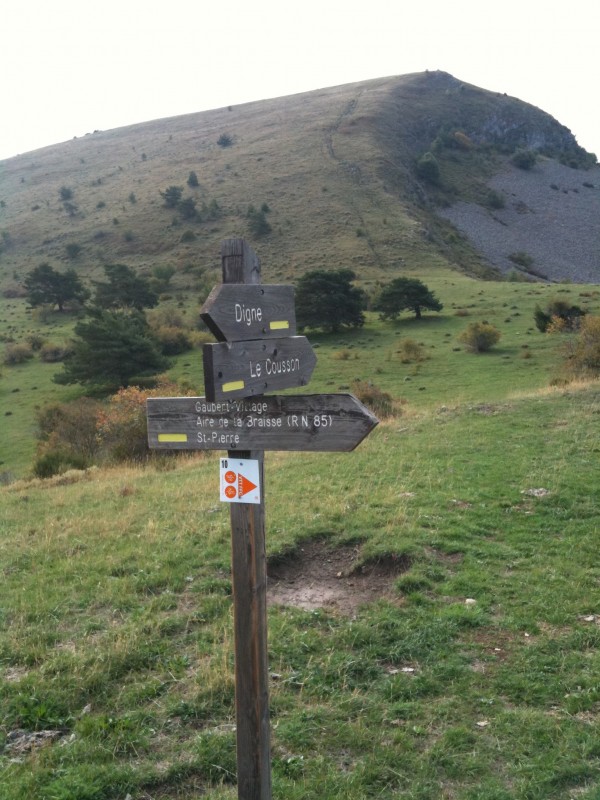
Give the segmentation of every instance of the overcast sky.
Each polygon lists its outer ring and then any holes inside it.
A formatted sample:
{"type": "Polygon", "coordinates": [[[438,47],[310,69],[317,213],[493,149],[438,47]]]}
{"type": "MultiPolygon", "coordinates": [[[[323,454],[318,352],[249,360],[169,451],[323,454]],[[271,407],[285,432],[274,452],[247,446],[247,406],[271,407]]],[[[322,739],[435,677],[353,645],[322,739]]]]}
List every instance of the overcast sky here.
{"type": "Polygon", "coordinates": [[[580,0],[576,3],[505,0],[497,3],[480,0],[361,0],[303,0],[299,4],[281,0],[186,0],[155,4],[148,0],[2,0],[1,27],[0,159],[92,132],[155,119],[375,78],[441,68],[463,81],[520,98],[550,113],[574,133],[580,145],[600,156],[600,103],[598,98],[600,10],[599,0],[580,0]]]}

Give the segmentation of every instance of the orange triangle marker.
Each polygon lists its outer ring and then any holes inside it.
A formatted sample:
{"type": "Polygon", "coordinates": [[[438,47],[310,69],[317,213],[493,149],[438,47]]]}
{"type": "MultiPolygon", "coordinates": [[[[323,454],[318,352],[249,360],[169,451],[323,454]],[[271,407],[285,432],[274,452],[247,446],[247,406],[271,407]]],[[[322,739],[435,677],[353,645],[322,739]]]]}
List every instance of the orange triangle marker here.
{"type": "Polygon", "coordinates": [[[238,473],[238,496],[242,497],[249,492],[258,487],[253,483],[240,473],[238,473]]]}

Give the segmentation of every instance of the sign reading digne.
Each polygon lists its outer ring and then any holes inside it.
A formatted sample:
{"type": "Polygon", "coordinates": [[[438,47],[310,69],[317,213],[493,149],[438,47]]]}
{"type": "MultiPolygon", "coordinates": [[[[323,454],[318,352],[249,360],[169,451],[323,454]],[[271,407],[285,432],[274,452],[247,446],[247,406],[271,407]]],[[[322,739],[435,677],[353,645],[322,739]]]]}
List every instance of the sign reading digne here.
{"type": "Polygon", "coordinates": [[[307,385],[316,364],[316,355],[305,336],[294,336],[278,339],[258,340],[224,343],[204,344],[203,349],[203,364],[206,396],[210,400],[228,399],[240,397],[250,397],[272,391],[307,385]]]}
{"type": "Polygon", "coordinates": [[[353,450],[378,423],[377,418],[351,394],[320,394],[314,395],[280,395],[223,401],[212,401],[203,397],[147,398],[148,445],[153,449],[200,450],[259,450],[344,452],[353,450]]]}
{"type": "Polygon", "coordinates": [[[296,325],[294,299],[294,289],[292,285],[244,284],[221,284],[214,288],[206,300],[200,312],[203,321],[219,341],[235,341],[293,336],[296,332],[296,325]]]}

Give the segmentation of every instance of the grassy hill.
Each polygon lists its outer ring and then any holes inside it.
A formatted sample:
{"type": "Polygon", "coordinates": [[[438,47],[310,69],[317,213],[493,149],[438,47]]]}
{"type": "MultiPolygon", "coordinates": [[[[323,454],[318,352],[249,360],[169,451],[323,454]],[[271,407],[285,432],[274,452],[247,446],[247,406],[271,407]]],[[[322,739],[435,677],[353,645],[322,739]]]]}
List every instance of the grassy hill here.
{"type": "Polygon", "coordinates": [[[90,135],[0,162],[0,289],[16,288],[25,273],[45,260],[56,267],[72,265],[85,277],[98,277],[102,264],[122,261],[148,274],[155,266],[173,266],[177,271],[175,286],[193,289],[196,271],[212,268],[220,239],[249,234],[247,207],[268,204],[272,232],[260,242],[267,280],[293,280],[301,271],[323,266],[349,266],[365,280],[421,269],[423,264],[456,267],[475,274],[489,273],[491,264],[436,213],[440,206],[459,200],[487,202],[487,180],[504,168],[515,148],[533,148],[544,156],[587,168],[595,160],[577,145],[571,133],[545,113],[521,101],[464,84],[445,73],[433,72],[376,80],[157,121],[90,135]],[[181,213],[165,208],[160,192],[174,184],[201,207],[217,201],[221,214],[204,214],[204,221],[182,219],[181,213]],[[431,150],[441,166],[441,181],[434,186],[420,178],[416,170],[418,159],[431,150]],[[186,186],[191,171],[197,173],[198,187],[186,186]],[[70,194],[66,206],[60,190],[70,194]]]}
{"type": "MultiPolygon", "coordinates": [[[[200,301],[219,279],[218,258],[221,240],[230,236],[246,236],[261,256],[264,282],[291,282],[308,269],[351,267],[367,292],[399,274],[414,274],[436,286],[446,306],[457,295],[471,296],[471,285],[463,275],[491,278],[508,271],[595,282],[599,270],[595,222],[600,211],[600,188],[591,156],[578,147],[572,134],[549,115],[521,101],[465,84],[441,71],[364,82],[101,132],[0,162],[0,341],[9,344],[34,336],[59,345],[69,339],[74,318],[54,313],[42,319],[25,306],[22,282],[26,273],[45,261],[58,270],[74,268],[86,284],[103,277],[103,265],[122,262],[151,277],[175,270],[163,292],[160,309],[179,313],[193,329],[200,301]],[[184,198],[195,200],[198,215],[187,220],[180,209],[167,209],[163,195],[170,186],[181,187],[184,198]],[[539,165],[525,173],[509,162],[515,148],[533,148],[539,155],[539,165]],[[250,204],[259,210],[266,203],[270,234],[253,236],[247,212],[250,204]],[[419,175],[419,160],[429,152],[439,166],[439,180],[432,182],[419,175]],[[553,189],[547,171],[551,168],[569,173],[553,189]],[[187,185],[192,172],[198,185],[187,185]]],[[[57,387],[51,379],[61,366],[36,360],[32,363],[4,370],[0,382],[0,414],[10,416],[0,467],[13,474],[22,474],[32,460],[35,411],[49,401],[72,398],[78,392],[57,387]]],[[[202,375],[188,357],[178,360],[172,373],[201,388],[202,375]]],[[[524,289],[526,311],[519,312],[530,319],[534,303],[524,289]]],[[[447,332],[452,338],[459,329],[456,319],[447,332]]]]}
{"type": "MultiPolygon", "coordinates": [[[[571,161],[568,173],[593,184],[589,159],[560,124],[522,102],[464,85],[442,72],[369,82],[99,133],[0,163],[0,335],[5,343],[36,337],[59,343],[71,336],[74,315],[34,314],[20,295],[22,276],[43,261],[76,268],[86,282],[101,277],[103,263],[123,262],[150,276],[161,265],[177,268],[158,308],[195,324],[201,296],[217,281],[220,240],[243,234],[262,258],[264,281],[292,282],[304,269],[352,266],[367,290],[404,272],[419,276],[445,304],[442,312],[385,323],[370,311],[363,329],[337,334],[310,333],[318,356],[310,392],[346,391],[358,379],[393,395],[395,411],[352,454],[266,454],[267,552],[269,564],[269,653],[274,797],[292,800],[562,800],[600,797],[599,688],[600,655],[597,485],[599,381],[563,384],[563,364],[571,334],[541,334],[534,325],[534,309],[557,298],[600,315],[599,286],[508,281],[439,212],[467,206],[489,213],[490,182],[511,174],[513,148],[534,147],[545,154],[528,176],[540,192],[547,183],[545,167],[571,161]],[[502,337],[490,353],[467,353],[459,336],[475,320],[493,323],[502,337]],[[195,221],[165,207],[160,193],[175,184],[214,211],[195,221]],[[266,203],[272,232],[261,239],[250,237],[246,207],[266,203]],[[429,151],[438,161],[440,180],[433,184],[418,177],[418,161],[429,151]],[[191,170],[198,176],[198,188],[186,186],[191,170]]],[[[217,453],[70,472],[45,480],[28,478],[35,450],[35,413],[49,402],[77,398],[81,389],[51,382],[61,364],[43,362],[37,354],[29,362],[0,368],[0,510],[0,800],[171,800],[201,796],[230,800],[236,796],[229,514],[218,500],[217,453]]],[[[169,376],[202,392],[201,355],[193,351],[176,357],[169,376]]],[[[593,207],[595,186],[577,195],[593,207]]]]}

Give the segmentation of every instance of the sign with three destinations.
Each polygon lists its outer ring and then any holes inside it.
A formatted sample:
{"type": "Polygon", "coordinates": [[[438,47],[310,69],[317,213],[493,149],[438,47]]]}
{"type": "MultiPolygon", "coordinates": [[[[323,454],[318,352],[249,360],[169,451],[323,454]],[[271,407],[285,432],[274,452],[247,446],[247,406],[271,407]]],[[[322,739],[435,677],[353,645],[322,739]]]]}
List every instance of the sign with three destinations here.
{"type": "Polygon", "coordinates": [[[206,397],[148,398],[147,409],[149,447],[155,449],[212,450],[351,451],[378,425],[378,419],[351,394],[269,395],[265,393],[307,385],[316,364],[316,355],[305,336],[297,336],[293,286],[284,285],[224,283],[213,288],[201,310],[201,318],[219,341],[202,347],[206,397]]]}
{"type": "Polygon", "coordinates": [[[154,449],[177,450],[264,450],[341,452],[353,450],[378,424],[377,418],[351,394],[315,394],[311,395],[293,395],[265,396],[249,399],[211,401],[204,397],[148,398],[147,407],[149,446],[154,449]]]}

